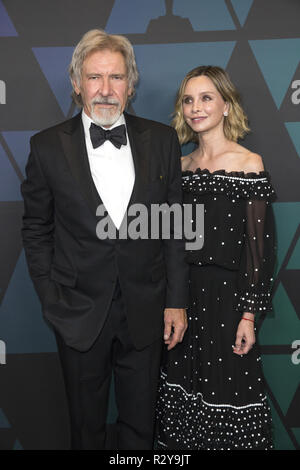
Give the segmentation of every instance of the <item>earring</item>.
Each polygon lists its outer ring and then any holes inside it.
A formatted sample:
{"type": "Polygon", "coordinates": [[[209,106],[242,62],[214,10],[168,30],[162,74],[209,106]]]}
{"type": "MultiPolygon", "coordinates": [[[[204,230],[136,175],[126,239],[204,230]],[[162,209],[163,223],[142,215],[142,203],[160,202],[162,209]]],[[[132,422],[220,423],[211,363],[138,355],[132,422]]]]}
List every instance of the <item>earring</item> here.
{"type": "Polygon", "coordinates": [[[228,116],[228,111],[226,111],[222,114],[226,117],[228,116]]]}

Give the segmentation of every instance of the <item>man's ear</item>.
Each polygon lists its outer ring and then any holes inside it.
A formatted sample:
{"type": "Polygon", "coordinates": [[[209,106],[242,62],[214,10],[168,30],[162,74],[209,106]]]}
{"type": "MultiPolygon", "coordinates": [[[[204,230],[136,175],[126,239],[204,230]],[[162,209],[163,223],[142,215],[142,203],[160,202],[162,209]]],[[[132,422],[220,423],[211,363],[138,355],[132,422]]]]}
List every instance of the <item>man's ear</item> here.
{"type": "Polygon", "coordinates": [[[78,95],[80,94],[80,89],[75,80],[72,82],[75,93],[78,95]]]}

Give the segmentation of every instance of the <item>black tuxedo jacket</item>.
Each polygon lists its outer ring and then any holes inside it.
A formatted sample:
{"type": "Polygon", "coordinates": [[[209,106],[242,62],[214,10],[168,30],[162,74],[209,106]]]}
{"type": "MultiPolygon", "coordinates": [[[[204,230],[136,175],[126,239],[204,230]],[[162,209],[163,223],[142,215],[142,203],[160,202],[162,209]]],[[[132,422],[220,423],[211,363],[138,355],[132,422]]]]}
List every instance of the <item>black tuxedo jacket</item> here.
{"type": "MultiPolygon", "coordinates": [[[[162,336],[164,307],[183,308],[187,307],[188,267],[184,259],[184,242],[180,240],[147,239],[101,240],[96,236],[96,226],[100,219],[96,215],[97,206],[102,203],[92,179],[87,155],[81,113],[63,123],[39,133],[31,138],[31,150],[26,168],[26,178],[22,184],[22,192],[25,206],[22,233],[29,271],[42,305],[43,312],[46,318],[62,336],[68,345],[80,351],[87,351],[99,335],[111,302],[118,278],[125,304],[130,331],[136,348],[141,349],[162,336]]],[[[172,128],[163,124],[125,114],[126,124],[132,152],[135,170],[135,182],[129,206],[138,202],[150,208],[151,203],[181,203],[180,149],[176,133],[172,128]]],[[[113,181],[114,175],[110,174],[106,176],[113,181]]]]}

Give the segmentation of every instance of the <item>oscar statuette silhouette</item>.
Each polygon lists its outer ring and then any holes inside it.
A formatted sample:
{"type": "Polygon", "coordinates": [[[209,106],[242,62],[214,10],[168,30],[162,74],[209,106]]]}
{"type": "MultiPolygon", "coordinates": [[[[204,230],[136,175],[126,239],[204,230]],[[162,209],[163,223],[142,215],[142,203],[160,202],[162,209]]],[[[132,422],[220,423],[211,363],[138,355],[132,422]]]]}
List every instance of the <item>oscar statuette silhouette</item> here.
{"type": "Polygon", "coordinates": [[[193,32],[193,29],[189,19],[178,16],[173,14],[173,0],[165,0],[166,14],[165,16],[161,16],[156,19],[150,20],[147,30],[147,34],[172,33],[188,33],[193,32]]]}

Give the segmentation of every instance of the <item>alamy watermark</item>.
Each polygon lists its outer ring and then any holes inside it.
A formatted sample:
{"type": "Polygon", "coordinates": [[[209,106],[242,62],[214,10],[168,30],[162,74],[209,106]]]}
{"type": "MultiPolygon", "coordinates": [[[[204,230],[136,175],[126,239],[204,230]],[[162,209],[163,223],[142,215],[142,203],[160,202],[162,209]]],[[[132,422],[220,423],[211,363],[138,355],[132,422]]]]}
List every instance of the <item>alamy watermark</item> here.
{"type": "Polygon", "coordinates": [[[296,90],[292,93],[291,98],[292,103],[296,105],[300,104],[300,80],[294,80],[291,85],[292,88],[296,90]]]}
{"type": "Polygon", "coordinates": [[[142,204],[134,204],[129,206],[118,232],[104,205],[99,205],[96,212],[97,216],[102,217],[100,221],[97,223],[96,230],[97,237],[102,240],[109,239],[129,239],[133,240],[142,239],[162,240],[179,239],[185,240],[187,250],[198,250],[202,248],[204,243],[204,204],[183,204],[175,203],[171,205],[165,203],[161,204],[151,204],[150,208],[142,204]]]}
{"type": "Polygon", "coordinates": [[[6,85],[4,81],[2,80],[0,80],[0,104],[6,104],[6,85]]]}
{"type": "Polygon", "coordinates": [[[0,340],[0,365],[2,364],[6,364],[6,345],[4,341],[0,340]]]}
{"type": "Polygon", "coordinates": [[[297,349],[292,353],[292,357],[291,359],[293,364],[295,365],[299,365],[300,363],[300,340],[294,340],[292,344],[292,349],[297,349]]]}

